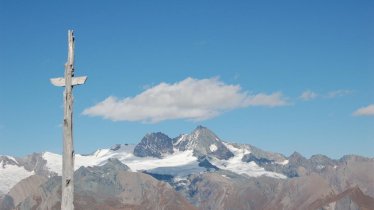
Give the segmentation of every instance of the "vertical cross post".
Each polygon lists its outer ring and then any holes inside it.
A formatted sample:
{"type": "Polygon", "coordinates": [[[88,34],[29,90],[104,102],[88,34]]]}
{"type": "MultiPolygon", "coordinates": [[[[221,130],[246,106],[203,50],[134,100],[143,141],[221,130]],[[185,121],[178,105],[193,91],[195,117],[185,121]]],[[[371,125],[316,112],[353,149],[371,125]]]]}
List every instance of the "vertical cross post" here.
{"type": "Polygon", "coordinates": [[[74,158],[75,157],[73,145],[73,96],[72,92],[73,90],[73,86],[77,85],[84,84],[87,78],[86,76],[82,77],[74,77],[74,40],[73,31],[69,29],[68,34],[68,57],[67,62],[65,65],[65,73],[64,78],[52,78],[51,83],[56,86],[62,87],[65,86],[64,97],[64,109],[63,132],[63,148],[62,171],[62,189],[61,210],[74,210],[73,200],[74,201],[74,158]]]}

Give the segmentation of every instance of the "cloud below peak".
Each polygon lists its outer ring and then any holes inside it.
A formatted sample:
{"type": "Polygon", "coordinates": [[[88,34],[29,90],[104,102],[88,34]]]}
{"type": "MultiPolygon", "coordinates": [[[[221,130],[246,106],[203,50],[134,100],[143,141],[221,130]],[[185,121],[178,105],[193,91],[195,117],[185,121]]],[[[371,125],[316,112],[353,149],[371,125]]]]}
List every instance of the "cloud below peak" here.
{"type": "Polygon", "coordinates": [[[283,106],[288,104],[288,102],[281,92],[275,92],[271,94],[260,93],[256,94],[251,94],[242,90],[239,85],[228,85],[224,83],[217,78],[201,79],[187,78],[179,82],[171,84],[165,83],[161,83],[145,90],[134,97],[129,97],[121,99],[111,96],[95,105],[84,110],[82,114],[90,116],[98,116],[115,121],[138,121],[155,123],[166,120],[181,119],[199,121],[209,119],[217,116],[226,111],[251,106],[263,106],[270,107],[283,106]]]}

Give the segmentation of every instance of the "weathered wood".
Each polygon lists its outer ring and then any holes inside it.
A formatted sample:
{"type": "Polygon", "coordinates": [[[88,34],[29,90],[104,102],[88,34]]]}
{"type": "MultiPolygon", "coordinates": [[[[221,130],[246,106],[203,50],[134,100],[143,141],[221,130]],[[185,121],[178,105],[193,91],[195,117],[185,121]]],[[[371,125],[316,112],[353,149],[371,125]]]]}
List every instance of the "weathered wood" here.
{"type": "Polygon", "coordinates": [[[75,158],[73,143],[73,98],[72,91],[74,85],[79,85],[84,84],[87,78],[86,76],[80,77],[74,77],[74,40],[73,31],[69,29],[68,34],[68,59],[65,65],[65,73],[64,78],[56,78],[50,79],[51,83],[56,86],[65,87],[64,96],[64,114],[63,129],[64,133],[63,138],[62,182],[62,189],[61,210],[74,210],[73,200],[74,202],[74,156],[75,158]]]}
{"type": "Polygon", "coordinates": [[[72,83],[74,59],[74,46],[73,31],[68,31],[68,40],[69,44],[68,51],[68,60],[65,66],[65,89],[64,100],[65,104],[64,109],[64,121],[63,125],[64,129],[63,156],[62,181],[62,191],[61,210],[73,210],[74,208],[73,202],[74,198],[74,182],[73,178],[74,172],[74,163],[73,140],[73,133],[72,120],[73,110],[72,83]]]}
{"type": "MultiPolygon", "coordinates": [[[[65,83],[65,79],[61,77],[57,78],[51,78],[50,80],[53,85],[56,86],[60,87],[64,87],[66,82],[65,83]]],[[[72,84],[73,86],[80,85],[84,84],[87,78],[87,76],[83,76],[81,77],[73,77],[72,80],[72,84]]]]}

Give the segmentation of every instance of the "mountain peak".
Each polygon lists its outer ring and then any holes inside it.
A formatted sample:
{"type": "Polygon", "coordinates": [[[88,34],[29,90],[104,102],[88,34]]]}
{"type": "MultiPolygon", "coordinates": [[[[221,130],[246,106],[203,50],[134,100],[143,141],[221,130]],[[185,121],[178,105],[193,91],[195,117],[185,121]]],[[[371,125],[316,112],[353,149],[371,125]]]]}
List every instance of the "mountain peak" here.
{"type": "Polygon", "coordinates": [[[289,157],[290,159],[295,158],[300,159],[304,159],[306,158],[299,153],[295,151],[295,152],[292,153],[289,157]]]}
{"type": "Polygon", "coordinates": [[[115,170],[131,171],[130,170],[130,168],[126,165],[120,161],[116,158],[109,158],[107,162],[108,163],[106,163],[101,167],[104,169],[108,170],[108,171],[116,169],[115,170]]]}
{"type": "Polygon", "coordinates": [[[201,130],[206,129],[208,128],[201,125],[199,125],[194,129],[197,130],[201,130]]]}
{"type": "Polygon", "coordinates": [[[219,159],[227,159],[233,156],[233,154],[223,143],[219,137],[206,127],[199,125],[191,134],[185,135],[180,136],[179,138],[175,140],[175,147],[181,151],[190,150],[194,150],[194,155],[199,156],[211,155],[216,157],[219,159]]]}
{"type": "Polygon", "coordinates": [[[194,130],[193,132],[200,132],[198,131],[202,132],[201,131],[213,133],[211,130],[206,127],[202,126],[203,125],[198,125],[194,130]]]}
{"type": "Polygon", "coordinates": [[[168,153],[173,153],[173,146],[172,139],[168,136],[167,135],[160,132],[156,132],[158,133],[150,133],[146,134],[140,142],[140,143],[135,146],[134,151],[134,155],[138,156],[139,157],[144,157],[149,156],[161,158],[163,154],[168,153]]]}
{"type": "Polygon", "coordinates": [[[165,134],[161,132],[154,132],[150,133],[147,133],[144,138],[152,138],[156,137],[157,139],[157,137],[160,138],[166,138],[167,136],[167,138],[169,137],[165,134]]]}
{"type": "Polygon", "coordinates": [[[207,139],[205,138],[212,139],[218,141],[222,141],[219,138],[219,137],[206,127],[200,125],[198,126],[197,126],[195,130],[189,135],[191,135],[195,138],[201,140],[207,139]]]}

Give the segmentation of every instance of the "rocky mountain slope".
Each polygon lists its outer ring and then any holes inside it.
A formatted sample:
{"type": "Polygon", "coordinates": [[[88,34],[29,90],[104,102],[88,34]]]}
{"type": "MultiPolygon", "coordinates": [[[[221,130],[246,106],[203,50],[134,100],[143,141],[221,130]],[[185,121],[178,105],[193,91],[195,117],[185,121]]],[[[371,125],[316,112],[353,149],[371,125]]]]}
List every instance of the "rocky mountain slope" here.
{"type": "MultiPolygon", "coordinates": [[[[316,155],[308,159],[296,153],[288,157],[281,154],[264,151],[251,145],[236,144],[223,141],[207,128],[199,126],[191,133],[172,138],[162,133],[147,134],[137,145],[116,145],[109,149],[101,149],[89,155],[76,155],[75,188],[75,209],[326,209],[374,209],[374,159],[351,155],[335,160],[322,155],[316,155]]],[[[0,155],[0,209],[59,209],[61,189],[61,155],[46,152],[41,154],[37,153],[21,158],[0,155]]]]}
{"type": "MultiPolygon", "coordinates": [[[[148,175],[142,173],[130,172],[128,167],[116,159],[109,159],[104,166],[82,167],[77,170],[74,177],[76,182],[75,187],[75,199],[74,204],[77,209],[171,209],[197,209],[187,202],[185,198],[173,190],[171,186],[165,182],[161,182],[148,175]]],[[[37,209],[60,209],[61,183],[61,176],[56,176],[47,180],[37,175],[34,175],[22,181],[12,188],[11,192],[8,194],[13,201],[13,204],[3,207],[9,209],[18,209],[22,210],[37,209]],[[39,182],[35,183],[36,179],[39,182]]]]}

